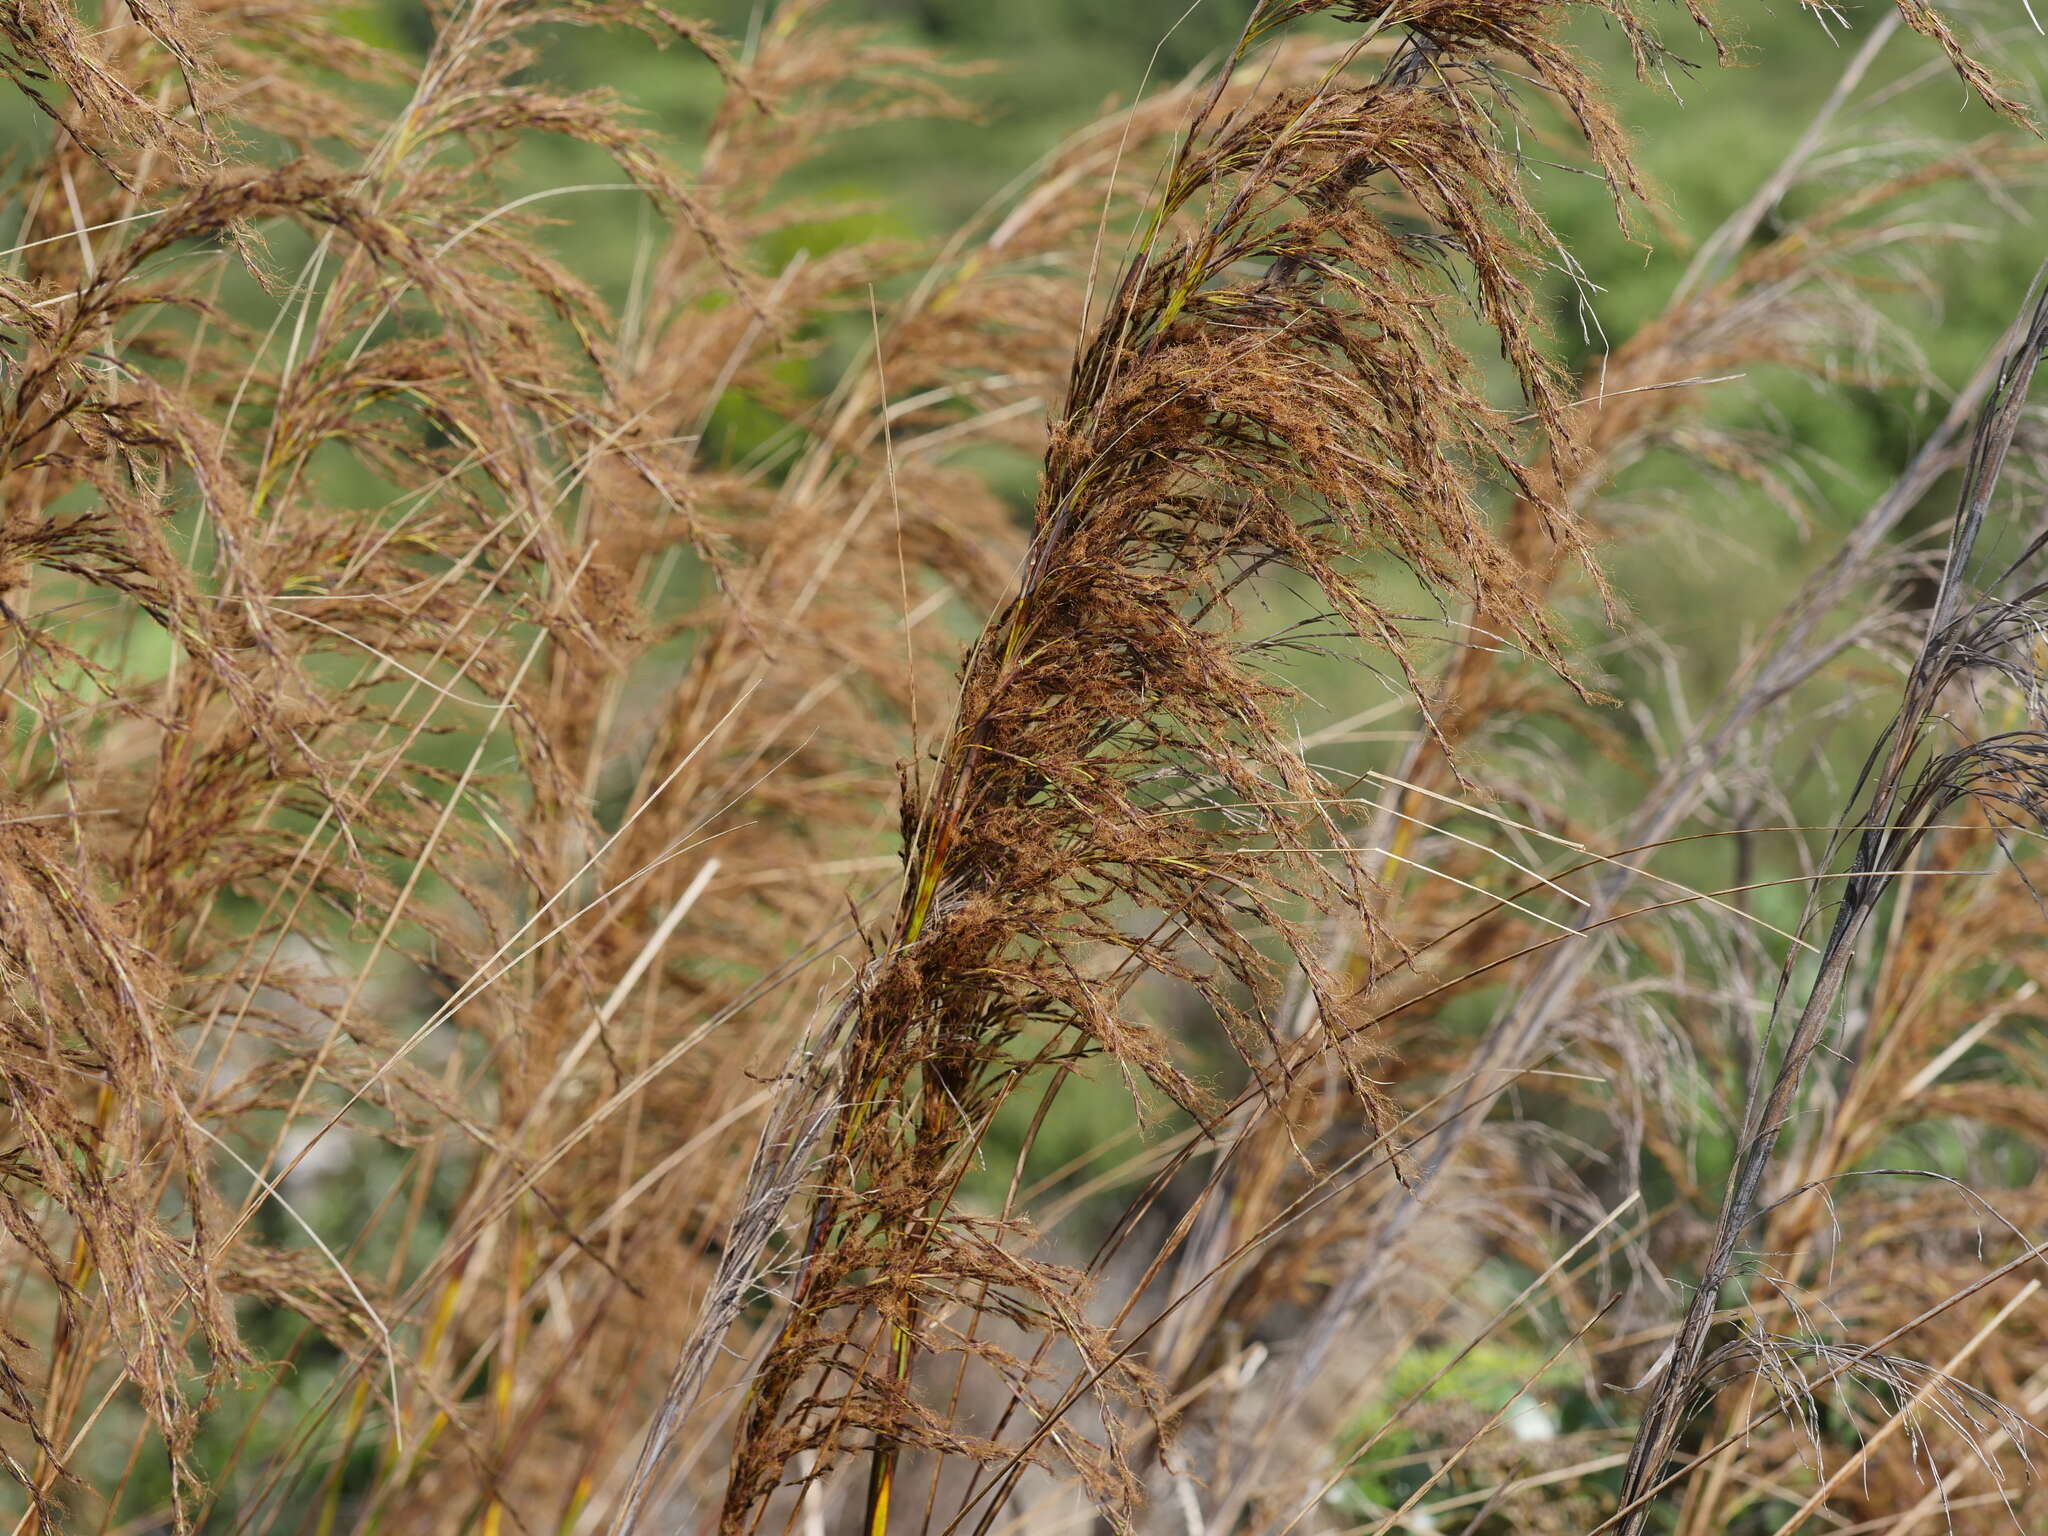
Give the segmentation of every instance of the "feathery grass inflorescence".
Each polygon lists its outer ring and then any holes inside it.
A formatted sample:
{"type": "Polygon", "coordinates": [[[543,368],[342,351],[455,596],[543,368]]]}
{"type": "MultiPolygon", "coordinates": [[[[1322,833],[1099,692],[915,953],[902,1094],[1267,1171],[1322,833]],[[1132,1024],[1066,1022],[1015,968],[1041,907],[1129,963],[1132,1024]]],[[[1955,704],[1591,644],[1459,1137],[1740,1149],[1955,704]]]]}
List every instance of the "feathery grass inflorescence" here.
{"type": "MultiPolygon", "coordinates": [[[[505,197],[498,172],[525,139],[546,134],[600,150],[699,254],[698,285],[766,324],[718,221],[605,98],[548,92],[524,79],[546,28],[620,25],[731,65],[703,30],[642,5],[474,6],[449,12],[415,74],[303,12],[213,6],[201,28],[151,7],[88,34],[56,5],[10,12],[10,69],[59,127],[49,159],[19,176],[20,233],[4,295],[11,344],[1,413],[14,768],[8,853],[10,1233],[42,1265],[55,1327],[38,1368],[10,1357],[10,1411],[32,1430],[37,1457],[14,1468],[44,1518],[71,1446],[101,1421],[106,1357],[116,1352],[170,1454],[179,1519],[190,1515],[191,1352],[210,1391],[245,1361],[226,1294],[302,1312],[389,1388],[419,1370],[346,1260],[301,1245],[294,1212],[280,1252],[264,1211],[342,1117],[402,1145],[449,1127],[510,1152],[454,1092],[453,1058],[383,1025],[393,959],[427,976],[484,977],[520,928],[521,909],[556,898],[560,858],[591,826],[575,745],[547,715],[547,680],[566,658],[610,655],[630,631],[633,599],[561,511],[590,478],[652,501],[684,546],[711,556],[669,427],[620,391],[598,298],[543,246],[525,201],[505,197]],[[114,643],[70,644],[79,609],[114,643]],[[345,90],[399,109],[387,129],[345,90]],[[289,158],[242,160],[251,138],[289,158]]],[[[469,1030],[538,1044],[512,1019],[469,1008],[469,1030]]],[[[85,1491],[115,1508],[125,1475],[85,1491]]],[[[44,1299],[23,1295],[16,1321],[43,1316],[44,1299]]]]}
{"type": "Polygon", "coordinates": [[[1220,67],[1151,93],[1071,139],[942,248],[845,236],[794,180],[868,124],[970,112],[959,70],[804,0],[764,8],[742,43],[640,0],[465,0],[418,9],[412,53],[323,8],[231,0],[77,8],[36,0],[0,14],[0,59],[48,142],[7,173],[13,244],[0,267],[0,736],[13,771],[0,808],[0,1228],[9,1253],[0,1419],[17,1529],[587,1533],[684,1526],[990,1530],[1046,1518],[1223,1531],[1614,1528],[1672,1515],[1685,1536],[1838,1515],[1904,1534],[1992,1495],[2048,1393],[1992,1357],[1991,1338],[2034,1349],[2038,1204],[1990,1175],[2048,1146],[2027,1004],[2044,973],[2028,891],[1971,875],[2001,856],[2036,877],[2038,548],[1963,604],[2001,455],[2028,460],[2022,369],[1981,372],[1699,718],[1645,750],[1604,706],[1661,641],[1605,586],[1592,546],[1639,536],[1607,484],[1653,448],[1801,502],[1794,460],[1701,419],[1712,387],[1769,367],[1876,396],[1895,385],[1877,290],[1956,232],[1910,211],[1958,181],[2021,202],[2038,156],[2002,140],[1926,153],[1814,201],[1799,174],[1893,29],[1919,32],[1994,111],[2025,114],[1932,8],[1899,0],[1816,125],[1684,273],[1666,309],[1573,376],[1542,320],[1590,282],[1543,216],[1555,156],[1603,181],[1626,220],[1644,192],[1605,94],[1563,38],[1577,20],[1613,28],[1646,75],[1669,58],[1628,0],[1260,0],[1220,67]],[[1834,844],[1793,878],[1843,905],[1823,951],[1752,904],[1772,775],[1812,679],[1857,699],[1898,665],[1909,700],[1834,844]],[[610,94],[549,83],[589,33],[658,46],[707,109],[685,157],[610,94]],[[1499,1444],[1515,1402],[1462,1397],[1458,1365],[1512,1334],[1526,1394],[1571,1362],[1602,1418],[1537,1453],[1499,1444]],[[1347,725],[1301,734],[1296,664],[1369,680],[1404,747],[1360,779],[1347,725]],[[1989,395],[1997,404],[1945,562],[1902,536],[1989,395]],[[1044,1173],[1035,1144],[1107,1092],[1117,1120],[1079,1164],[1044,1173]],[[1733,832],[1738,875],[1709,891],[1662,873],[1666,848],[1733,832]],[[1558,790],[1568,762],[1649,771],[1621,811],[1558,790]],[[1751,1087],[1726,1196],[1696,1144],[1751,1087]],[[1751,1018],[1782,960],[1781,995],[1812,993],[1788,1047],[1751,1018]],[[1886,1163],[1913,1136],[1964,1145],[1901,1192],[1886,1163]],[[632,228],[633,263],[613,292],[584,234],[632,228]],[[984,466],[1040,470],[1028,528],[984,466]],[[1619,664],[1568,639],[1578,618],[1620,630],[1619,664]],[[597,177],[532,185],[540,145],[597,177]],[[1647,1390],[1600,1396],[1617,1357],[1647,1390]]]}
{"type": "Polygon", "coordinates": [[[1201,996],[1269,1093],[1325,1052],[1369,1103],[1372,1042],[1353,1028],[1346,985],[1322,966],[1304,909],[1376,921],[1364,864],[1312,852],[1342,841],[1325,784],[1288,737],[1268,661],[1314,628],[1244,639],[1233,606],[1262,581],[1292,577],[1343,633],[1406,665],[1409,620],[1371,589],[1371,561],[1385,561],[1440,602],[1471,601],[1527,651],[1557,657],[1548,620],[1482,514],[1476,485],[1489,474],[1513,485],[1550,541],[1581,552],[1583,536],[1504,412],[1486,400],[1452,329],[1445,267],[1463,270],[1553,459],[1571,456],[1564,385],[1540,348],[1528,272],[1541,231],[1502,136],[1499,59],[1512,58],[1562,104],[1605,175],[1630,186],[1618,132],[1553,31],[1557,6],[1295,6],[1256,10],[1230,67],[1286,26],[1325,12],[1363,28],[1319,81],[1221,109],[1214,94],[1198,103],[1127,263],[1082,349],[1050,442],[1019,586],[968,654],[954,724],[906,809],[906,878],[900,903],[841,1013],[836,1118],[783,1331],[756,1374],[725,1505],[728,1528],[750,1528],[799,1454],[812,1480],[871,1433],[868,1524],[884,1525],[903,1444],[1017,1464],[1057,1452],[1120,1520],[1134,1489],[1118,1449],[1123,1404],[1159,1413],[1148,1382],[1075,1305],[1073,1276],[1022,1255],[999,1223],[961,1211],[953,1196],[992,1117],[1043,1073],[1099,1052],[1116,1062],[1136,1096],[1155,1089],[1200,1123],[1215,1111],[1163,1038],[1133,1020],[1122,999],[1141,974],[1169,976],[1201,996]],[[920,1352],[973,1352],[1027,1407],[1021,1446],[975,1440],[922,1405],[912,1381],[920,1352]],[[1075,1348],[1086,1388],[1103,1402],[1104,1444],[1089,1445],[1031,1393],[1034,1369],[959,1322],[987,1313],[1075,1348]],[[1270,939],[1308,976],[1319,1019],[1311,1038],[1285,1044],[1266,1018],[1275,1000],[1270,939]],[[1346,69],[1367,56],[1380,67],[1355,84],[1346,69]]]}

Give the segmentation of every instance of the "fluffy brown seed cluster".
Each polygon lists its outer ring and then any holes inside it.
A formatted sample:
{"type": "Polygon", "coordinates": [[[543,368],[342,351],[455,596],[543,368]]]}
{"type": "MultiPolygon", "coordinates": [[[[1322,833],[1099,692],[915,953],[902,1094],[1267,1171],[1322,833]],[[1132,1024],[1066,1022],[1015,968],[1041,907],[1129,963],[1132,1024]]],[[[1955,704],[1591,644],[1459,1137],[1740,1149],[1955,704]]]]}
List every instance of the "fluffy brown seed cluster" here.
{"type": "MultiPolygon", "coordinates": [[[[194,1355],[210,1388],[245,1363],[224,1290],[303,1314],[369,1377],[418,1395],[385,1403],[395,1443],[440,1432],[479,1358],[452,1355],[462,1336],[398,1354],[385,1319],[453,1296],[448,1278],[533,1285],[601,1212],[551,1203],[547,1172],[612,1120],[569,1138],[542,1110],[571,1076],[592,1000],[631,973],[654,906],[678,899],[677,847],[735,801],[787,720],[744,711],[714,662],[771,646],[748,621],[770,605],[799,633],[805,564],[748,548],[749,584],[703,664],[698,703],[741,739],[722,741],[688,707],[638,752],[659,777],[694,755],[704,771],[624,838],[593,821],[600,770],[617,759],[619,701],[678,625],[640,616],[677,559],[734,559],[738,540],[700,515],[694,456],[705,416],[726,390],[757,389],[793,315],[848,301],[888,267],[854,252],[781,275],[740,271],[736,247],[788,215],[761,211],[766,188],[821,135],[884,111],[946,109],[916,58],[825,27],[765,53],[745,83],[706,32],[648,6],[470,4],[437,19],[436,43],[414,74],[304,12],[229,4],[170,12],[136,5],[119,24],[91,30],[61,5],[9,9],[7,68],[56,123],[53,152],[19,182],[20,242],[3,286],[9,347],[0,434],[13,759],[5,869],[9,1234],[44,1282],[22,1288],[4,1381],[32,1452],[11,1465],[43,1517],[117,1358],[172,1455],[181,1518],[189,1517],[194,1355]],[[266,1247],[264,1209],[339,1117],[424,1152],[396,1214],[415,1224],[446,1135],[469,1138],[473,1184],[439,1264],[412,1273],[400,1240],[386,1291],[353,1252],[266,1247]],[[497,170],[536,135],[579,141],[607,154],[672,234],[638,332],[626,333],[501,189],[497,170]],[[697,51],[730,87],[714,153],[690,188],[608,102],[525,83],[548,28],[622,27],[697,51]],[[482,1045],[491,1092],[480,1107],[475,1058],[383,1021],[419,993],[389,980],[398,961],[455,996],[437,1014],[482,1045]],[[871,75],[858,96],[830,88],[846,49],[870,48],[871,75]],[[647,909],[589,910],[624,877],[647,909]],[[287,147],[277,164],[238,160],[250,139],[287,147]],[[71,645],[81,611],[115,644],[71,645]],[[387,126],[361,109],[383,96],[399,109],[387,126]],[[775,99],[817,99],[789,125],[775,99]]],[[[473,1448],[454,1479],[400,1456],[384,1473],[388,1512],[449,1508],[507,1476],[473,1448]]],[[[769,492],[734,477],[719,511],[756,538],[769,492]]],[[[501,1433],[529,1435],[563,1409],[549,1396],[519,1402],[501,1433]]],[[[609,1153],[632,1184],[666,1153],[630,1136],[609,1153]]],[[[675,1043],[645,1037],[618,1087],[675,1043]]],[[[872,445],[849,439],[817,458],[856,466],[872,445]]],[[[120,1458],[108,1486],[70,1490],[118,1507],[120,1458]]],[[[812,532],[842,514],[813,494],[812,532]]],[[[874,656],[846,659],[858,692],[874,656]]]]}
{"type": "Polygon", "coordinates": [[[1542,233],[1501,135],[1503,65],[1511,60],[1563,104],[1602,173],[1629,187],[1617,132],[1553,31],[1565,8],[1531,6],[1290,6],[1253,16],[1236,63],[1285,25],[1328,12],[1365,29],[1312,85],[1230,104],[1199,101],[1138,243],[1081,352],[1050,442],[1019,590],[985,628],[966,664],[956,722],[906,811],[907,875],[900,907],[846,1007],[843,1100],[786,1326],[756,1378],[725,1507],[728,1528],[751,1527],[796,1454],[822,1464],[874,1434],[868,1518],[885,1519],[900,1444],[984,1457],[1006,1478],[1044,1452],[1062,1455],[1121,1521],[1135,1489],[1118,1451],[1117,1403],[1160,1409],[1145,1380],[1074,1308],[1074,1277],[1018,1256],[991,1223],[960,1212],[953,1194],[994,1114],[1044,1072],[1099,1052],[1201,1121],[1215,1110],[1164,1039],[1132,1017],[1122,1000],[1139,975],[1172,977],[1202,997],[1270,1093],[1326,1050],[1367,1105],[1372,1046],[1300,914],[1339,911],[1375,927],[1370,877],[1328,808],[1335,795],[1289,740],[1269,655],[1314,640],[1288,628],[1247,640],[1236,604],[1275,578],[1303,581],[1337,631],[1406,666],[1410,623],[1371,587],[1376,566],[1398,570],[1446,608],[1471,603],[1531,653],[1555,656],[1548,622],[1525,570],[1489,531],[1477,485],[1493,475],[1515,487],[1541,539],[1580,552],[1583,535],[1524,441],[1482,394],[1454,333],[1447,265],[1463,270],[1555,462],[1572,456],[1563,384],[1541,350],[1527,274],[1542,233]],[[956,1322],[985,1312],[1076,1349],[1085,1391],[1109,1395],[1106,1446],[1084,1443],[1046,1402],[1025,1416],[1021,1445],[974,1444],[920,1406],[910,1383],[920,1351],[973,1353],[1022,1398],[1037,1371],[956,1322]],[[1307,978],[1319,1021],[1307,1040],[1285,1043],[1273,1026],[1273,940],[1307,978]]]}
{"type": "MultiPolygon", "coordinates": [[[[1464,1072],[1520,1070],[1591,990],[1549,954],[1473,839],[1426,826],[1502,720],[1584,719],[1556,598],[1586,558],[1600,481],[1645,440],[1682,429],[1695,456],[1768,479],[1744,447],[1674,426],[1698,376],[1811,359],[1841,314],[1811,296],[1890,238],[1872,211],[1961,174],[2001,188],[2025,157],[1987,148],[1886,179],[1713,269],[1575,388],[1550,361],[1536,294],[1555,248],[1530,198],[1529,142],[1569,140],[1622,200],[1638,192],[1618,129],[1559,34],[1577,12],[1606,18],[1653,67],[1658,44],[1627,4],[1310,1],[1256,6],[1227,66],[1089,128],[938,255],[859,244],[814,255],[783,178],[864,123],[963,110],[940,65],[792,0],[740,48],[635,0],[437,5],[418,60],[353,41],[318,7],[137,1],[101,12],[37,2],[0,9],[0,64],[49,124],[48,152],[14,171],[0,315],[0,619],[9,648],[0,829],[0,1225],[8,1247],[0,1438],[25,1530],[162,1527],[585,1532],[686,1517],[736,1530],[833,1517],[992,1530],[1041,1470],[1069,1474],[1113,1524],[1203,1514],[1212,1529],[1289,1527],[1302,1477],[1275,1440],[1313,1445],[1311,1485],[1354,1429],[1308,1390],[1392,1264],[1446,1290],[1476,1231],[1534,1271],[1556,1263],[1555,1208],[1507,1133],[1436,1139],[1409,1122],[1464,1072]],[[1114,1250],[1205,1147],[1216,1171],[1136,1269],[1113,1319],[1089,1294],[1104,1267],[1029,1225],[1022,1166],[999,1209],[961,1197],[998,1114],[1042,1125],[1091,1059],[1128,1083],[1134,1116],[1180,1120],[1114,1250]],[[1416,717],[1393,839],[1297,739],[1287,658],[1315,649],[1364,658],[1416,717]],[[587,27],[657,43],[722,95],[686,176],[614,100],[545,85],[548,42],[587,27]],[[592,291],[550,218],[630,195],[648,233],[623,307],[592,291]],[[622,187],[514,195],[527,148],[553,139],[608,158],[622,187]],[[1248,1406],[1265,1421],[1200,1493],[1157,1449],[1179,1414],[1210,1449],[1248,1406]],[[954,454],[973,443],[1043,461],[1030,529],[954,454]],[[1444,1011],[1522,963],[1528,997],[1475,1050],[1444,1011]],[[1508,1189],[1424,1263],[1411,1196],[1508,1189]],[[321,1217],[321,1164],[337,1147],[368,1192],[340,1232],[321,1217]],[[1216,1024],[1238,1059],[1221,1068],[1160,1023],[1160,995],[1216,1024]],[[1297,1353],[1254,1397],[1243,1340],[1290,1326],[1297,1353]],[[817,333],[859,354],[836,378],[791,385],[817,333]],[[1127,261],[1097,282],[1098,231],[1130,228],[1127,261]],[[1445,627],[1490,637],[1437,669],[1445,627]],[[1140,1295],[1179,1309],[1136,1327],[1140,1295]]],[[[2023,581],[1947,625],[1902,740],[1971,684],[1995,696],[1962,740],[1893,764],[1898,827],[1967,821],[1873,847],[1866,882],[1918,857],[1835,1115],[1783,1157],[1794,1182],[1752,1238],[1843,1322],[1828,1336],[1767,1299],[1660,1385],[1626,1494],[1586,1479],[1569,1507],[1621,1519],[1701,1400],[1753,1482],[1800,1453],[1791,1409],[1759,1425],[1753,1392],[1852,1377],[1938,1406],[1924,1443],[2022,1441],[2031,1383],[1958,1384],[1889,1340],[1913,1307],[1959,1361],[1974,1347],[1954,1297],[2023,1294],[1940,1201],[1834,1195],[1855,1240],[1837,1244],[1814,1190],[1876,1158],[1887,1133],[1961,1116],[2045,1139],[2016,1045],[1995,1094],[1944,1079],[1979,999],[2003,1022],[2033,911],[2008,888],[1943,882],[2039,813],[2039,740],[2027,733],[2034,594],[2023,581]],[[1855,1268],[1921,1261],[1925,1294],[1858,1290],[1855,1268]]],[[[1687,1193],[1651,1258],[1664,1271],[1699,1263],[1713,1212],[1687,1193]]],[[[1874,1518],[1904,1474],[1875,1458],[1821,1495],[1874,1518]]],[[[1995,106],[2016,111],[1932,9],[1898,7],[1995,106]]],[[[1698,797],[1682,774],[1645,799],[1640,843],[1664,836],[1698,797]]],[[[1438,1441],[1486,1433],[1477,1412],[1426,1402],[1410,1422],[1438,1441]]],[[[1701,1536],[1745,1483],[1716,1469],[1682,1517],[1701,1536]]],[[[1527,785],[1487,783],[1516,814],[1580,837],[1527,785]]],[[[1573,1042],[1639,1067],[1652,1055],[1618,1023],[1573,1042]]],[[[1803,609],[1757,688],[1808,667],[1803,609]]],[[[1629,1130],[1684,1183],[1683,1130],[1629,1130]]],[[[1730,1050],[1705,1009],[1685,1019],[1699,1060],[1730,1050]]],[[[1587,1337],[1608,1313],[1569,1293],[1570,1325],[1587,1337]]],[[[1653,968],[1684,964],[1669,936],[1643,940],[1653,968]]]]}

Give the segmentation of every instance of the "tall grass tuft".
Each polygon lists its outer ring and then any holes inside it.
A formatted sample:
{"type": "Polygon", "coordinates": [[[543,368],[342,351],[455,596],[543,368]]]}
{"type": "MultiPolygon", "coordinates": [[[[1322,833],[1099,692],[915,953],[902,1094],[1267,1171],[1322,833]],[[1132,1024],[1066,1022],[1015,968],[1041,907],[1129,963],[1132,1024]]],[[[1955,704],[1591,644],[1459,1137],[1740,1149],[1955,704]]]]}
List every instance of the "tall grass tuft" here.
{"type": "Polygon", "coordinates": [[[1596,0],[1254,0],[1224,57],[1084,127],[941,244],[877,238],[799,189],[874,125],[974,112],[969,70],[811,0],[765,7],[742,39],[639,0],[459,0],[403,12],[419,43],[379,43],[352,12],[251,0],[79,7],[39,0],[0,13],[0,56],[35,138],[5,178],[11,244],[0,263],[0,747],[0,1244],[0,1441],[13,1531],[426,1532],[1241,1530],[1911,1531],[2043,1506],[2017,1479],[2045,1405],[2034,1189],[2048,1132],[2034,1031],[2042,773],[2037,435],[2026,395],[2045,341],[2038,297],[1972,379],[1949,389],[1901,337],[1899,291],[1950,293],[1949,251],[2035,194],[2041,154],[2009,125],[1969,145],[1886,139],[1871,113],[1949,72],[1993,114],[2025,121],[2025,91],[1919,0],[1875,8],[1811,129],[1695,254],[1660,312],[1568,367],[1556,314],[1600,305],[1554,182],[1590,176],[1631,240],[1665,221],[1603,81],[1577,49],[1598,28],[1646,81],[1686,68],[1659,28],[1721,53],[1708,9],[1596,0]],[[1818,529],[1804,582],[1759,632],[1688,660],[1609,576],[1658,535],[1618,486],[1656,463],[1683,466],[1682,525],[1705,538],[1740,486],[1818,529]],[[1895,481],[1842,530],[1797,447],[1730,426],[1721,386],[1776,369],[1828,400],[1934,397],[1895,481]],[[704,110],[681,147],[611,92],[562,85],[592,38],[659,56],[704,110]],[[1929,68],[1871,83],[1899,31],[1926,40],[1929,68]]]}

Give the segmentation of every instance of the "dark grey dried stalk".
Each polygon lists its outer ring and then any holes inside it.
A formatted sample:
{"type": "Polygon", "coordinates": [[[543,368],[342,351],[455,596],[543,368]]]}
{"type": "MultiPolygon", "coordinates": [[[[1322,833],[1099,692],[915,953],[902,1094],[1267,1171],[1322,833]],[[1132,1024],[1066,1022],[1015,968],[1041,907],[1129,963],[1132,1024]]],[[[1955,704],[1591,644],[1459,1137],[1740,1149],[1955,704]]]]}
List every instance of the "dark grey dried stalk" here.
{"type": "MultiPolygon", "coordinates": [[[[2016,608],[2039,594],[1962,608],[1975,550],[2034,376],[2048,348],[2048,292],[2035,299],[2027,326],[2007,355],[1975,437],[1940,585],[1899,712],[1878,742],[1842,822],[1860,828],[1838,907],[1815,974],[1766,1091],[1767,1053],[1758,1052],[1734,1168],[1709,1252],[1667,1361],[1646,1405],[1621,1489],[1622,1536],[1638,1536],[1649,1516],[1654,1492],[1700,1383],[1700,1364],[1725,1284],[1729,1279],[1780,1136],[1793,1114],[1807,1065],[1830,1025],[1862,931],[1893,876],[1903,870],[1930,822],[1952,803],[1971,796],[1994,803],[2002,813],[2042,822],[2048,807],[2048,738],[2034,731],[1989,738],[1934,757],[1915,778],[1907,776],[1944,691],[1976,669],[2016,666],[2001,657],[2016,608]]],[[[1773,1015],[1781,1014],[1795,977],[1796,951],[1781,974],[1773,1015]]]]}

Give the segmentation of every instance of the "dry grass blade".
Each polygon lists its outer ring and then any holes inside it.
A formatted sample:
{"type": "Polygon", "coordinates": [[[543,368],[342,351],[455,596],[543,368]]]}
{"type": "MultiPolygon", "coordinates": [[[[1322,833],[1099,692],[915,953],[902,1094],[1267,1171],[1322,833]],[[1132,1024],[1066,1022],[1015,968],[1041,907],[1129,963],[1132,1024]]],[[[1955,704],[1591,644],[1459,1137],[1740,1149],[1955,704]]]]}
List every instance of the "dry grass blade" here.
{"type": "MultiPolygon", "coordinates": [[[[2048,740],[2035,730],[1992,736],[1934,756],[1914,773],[1908,773],[1944,692],[1976,670],[2030,666],[2009,656],[2018,604],[1998,595],[1964,607],[1977,540],[2016,431],[2034,373],[2048,351],[2048,294],[2035,301],[2026,329],[2009,352],[1973,442],[1960,507],[1924,641],[1908,681],[1903,707],[1875,748],[1847,823],[1863,826],[1827,939],[1767,1086],[1764,1057],[1759,1056],[1736,1165],[1694,1297],[1644,1415],[1621,1492],[1624,1506],[1636,1505],[1661,1474],[1696,1389],[1708,1332],[1810,1059],[1831,1022],[1861,934],[1889,882],[1882,877],[1906,866],[1929,824],[1960,801],[1976,799],[2018,822],[2048,825],[2041,787],[2048,740]]],[[[1620,1527],[1625,1536],[1641,1531],[1650,1514],[1646,1505],[1635,1508],[1620,1527]]],[[[1789,966],[1777,992],[1781,1003],[1795,983],[1789,966]]],[[[2031,624],[2021,621],[2018,634],[2031,637],[2031,624]]]]}

